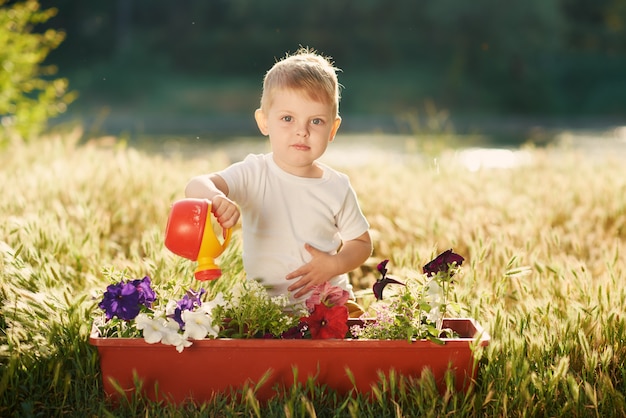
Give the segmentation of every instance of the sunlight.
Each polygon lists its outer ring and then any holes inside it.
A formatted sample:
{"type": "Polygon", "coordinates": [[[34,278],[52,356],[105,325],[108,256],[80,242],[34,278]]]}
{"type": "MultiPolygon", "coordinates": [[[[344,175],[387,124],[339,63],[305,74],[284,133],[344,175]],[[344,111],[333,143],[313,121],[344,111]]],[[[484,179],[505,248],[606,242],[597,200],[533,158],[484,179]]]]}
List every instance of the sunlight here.
{"type": "Polygon", "coordinates": [[[507,169],[526,164],[530,161],[530,153],[523,151],[514,151],[507,149],[485,148],[469,148],[458,152],[457,156],[461,163],[470,171],[477,171],[481,169],[507,169]]]}
{"type": "Polygon", "coordinates": [[[626,126],[619,126],[614,129],[614,137],[622,141],[626,141],[626,126]]]}

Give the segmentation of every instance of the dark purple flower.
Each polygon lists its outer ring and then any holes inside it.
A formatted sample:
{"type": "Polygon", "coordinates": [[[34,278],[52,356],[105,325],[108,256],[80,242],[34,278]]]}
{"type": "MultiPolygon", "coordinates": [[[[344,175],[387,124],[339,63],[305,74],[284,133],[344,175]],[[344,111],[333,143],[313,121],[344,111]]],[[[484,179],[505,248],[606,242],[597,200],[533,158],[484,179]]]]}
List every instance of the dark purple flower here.
{"type": "Polygon", "coordinates": [[[373,286],[373,292],[377,300],[383,300],[383,291],[386,286],[391,283],[396,284],[404,285],[405,284],[387,276],[387,270],[386,266],[389,260],[385,260],[378,264],[377,269],[381,274],[381,278],[376,281],[373,286]]]}
{"type": "Polygon", "coordinates": [[[423,267],[423,272],[429,276],[435,275],[440,272],[448,273],[451,265],[455,264],[460,267],[463,261],[465,261],[463,257],[453,252],[451,248],[438,255],[435,259],[434,259],[428,263],[423,267]]]}
{"type": "Polygon", "coordinates": [[[139,303],[149,308],[153,305],[152,304],[156,299],[156,294],[151,287],[151,281],[150,277],[146,276],[142,279],[136,279],[131,282],[137,289],[139,293],[139,303]]]}
{"type": "Polygon", "coordinates": [[[307,328],[306,329],[306,325],[303,323],[299,323],[299,324],[289,329],[282,333],[281,338],[284,339],[303,339],[307,328]]]}
{"type": "Polygon", "coordinates": [[[377,265],[377,269],[381,274],[383,277],[386,276],[387,272],[386,265],[388,264],[389,260],[387,259],[385,260],[384,260],[377,265]]]}
{"type": "Polygon", "coordinates": [[[140,293],[134,284],[122,281],[116,284],[109,285],[101,301],[98,306],[105,311],[106,318],[109,320],[116,316],[123,320],[129,321],[135,319],[140,311],[140,293]]]}

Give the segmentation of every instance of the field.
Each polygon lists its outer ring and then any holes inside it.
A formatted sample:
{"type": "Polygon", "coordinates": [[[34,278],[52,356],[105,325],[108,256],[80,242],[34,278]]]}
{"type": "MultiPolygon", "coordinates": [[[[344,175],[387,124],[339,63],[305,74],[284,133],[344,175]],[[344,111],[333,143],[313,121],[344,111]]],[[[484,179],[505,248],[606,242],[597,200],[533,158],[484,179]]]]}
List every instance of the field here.
{"type": "MultiPolygon", "coordinates": [[[[480,355],[480,369],[476,385],[466,394],[450,393],[440,396],[427,383],[403,380],[381,382],[380,395],[371,403],[361,397],[343,398],[315,386],[295,388],[266,405],[260,405],[249,392],[239,402],[220,397],[207,404],[175,407],[136,399],[114,408],[102,395],[97,354],[87,341],[92,313],[98,293],[107,285],[106,271],[122,272],[132,279],[150,275],[157,284],[176,279],[184,286],[193,285],[192,264],[173,255],[162,246],[169,205],[182,196],[184,185],[191,176],[219,169],[230,162],[228,153],[217,150],[190,156],[144,152],[117,142],[79,143],[80,131],[40,139],[32,144],[15,144],[0,152],[0,180],[3,195],[0,206],[0,416],[285,416],[289,417],[376,416],[624,416],[626,412],[626,255],[626,168],[619,158],[589,158],[584,153],[556,148],[526,150],[527,163],[511,168],[467,170],[454,152],[443,149],[427,158],[407,151],[402,157],[381,152],[366,164],[355,163],[354,159],[333,158],[333,165],[350,175],[372,229],[375,247],[372,259],[351,276],[358,289],[370,288],[376,263],[389,257],[391,273],[401,276],[403,271],[418,269],[438,252],[450,247],[467,258],[457,285],[457,300],[491,333],[492,343],[480,355]]],[[[237,230],[234,243],[219,261],[226,274],[222,281],[241,273],[237,230]]]]}

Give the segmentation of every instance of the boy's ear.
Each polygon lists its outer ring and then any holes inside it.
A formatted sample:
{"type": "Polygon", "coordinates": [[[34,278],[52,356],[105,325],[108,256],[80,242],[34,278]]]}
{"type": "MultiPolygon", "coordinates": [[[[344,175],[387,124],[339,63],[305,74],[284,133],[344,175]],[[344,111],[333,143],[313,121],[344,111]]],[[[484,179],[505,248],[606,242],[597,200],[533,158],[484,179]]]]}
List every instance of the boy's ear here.
{"type": "Polygon", "coordinates": [[[255,112],[254,116],[258,127],[261,133],[266,137],[269,133],[267,127],[267,118],[264,112],[259,108],[255,112]]]}
{"type": "Polygon", "coordinates": [[[333,141],[338,130],[342,120],[340,116],[336,116],[338,117],[334,120],[330,135],[329,139],[329,143],[333,141]]]}

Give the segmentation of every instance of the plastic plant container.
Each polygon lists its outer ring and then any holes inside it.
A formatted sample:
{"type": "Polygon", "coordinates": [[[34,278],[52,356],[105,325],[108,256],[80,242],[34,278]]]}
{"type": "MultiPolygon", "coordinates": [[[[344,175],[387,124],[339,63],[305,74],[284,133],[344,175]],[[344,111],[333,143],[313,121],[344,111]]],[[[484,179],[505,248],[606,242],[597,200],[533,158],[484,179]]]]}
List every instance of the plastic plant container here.
{"type": "Polygon", "coordinates": [[[404,340],[309,340],[247,339],[210,339],[195,341],[180,354],[173,346],[146,343],[142,338],[100,338],[95,331],[89,341],[99,352],[104,392],[111,398],[118,398],[123,395],[116,389],[115,384],[127,395],[135,391],[134,376],[142,381],[142,392],[151,399],[180,403],[190,400],[198,402],[208,401],[217,393],[230,393],[248,383],[253,387],[270,370],[270,376],[255,394],[259,400],[267,400],[276,395],[275,385],[290,387],[296,380],[303,383],[311,376],[318,385],[326,385],[344,395],[354,390],[363,393],[371,393],[371,388],[380,381],[379,372],[389,375],[390,370],[404,376],[420,377],[424,369],[430,368],[440,389],[445,388],[444,375],[449,370],[453,373],[456,391],[464,391],[477,375],[477,365],[474,360],[473,347],[489,345],[490,337],[472,318],[444,319],[443,326],[454,330],[459,334],[458,338],[444,339],[441,345],[425,340],[408,341],[404,340]]]}

